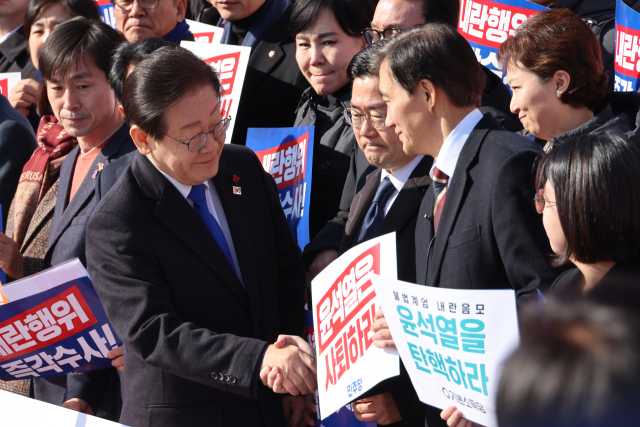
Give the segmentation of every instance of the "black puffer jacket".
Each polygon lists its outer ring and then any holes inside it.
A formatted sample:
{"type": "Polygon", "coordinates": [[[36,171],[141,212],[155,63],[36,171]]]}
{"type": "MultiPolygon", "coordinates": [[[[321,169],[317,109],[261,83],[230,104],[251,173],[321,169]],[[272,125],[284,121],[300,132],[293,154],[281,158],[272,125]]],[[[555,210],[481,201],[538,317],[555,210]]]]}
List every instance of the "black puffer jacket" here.
{"type": "Polygon", "coordinates": [[[350,108],[351,90],[352,84],[350,83],[332,95],[318,96],[312,87],[304,91],[297,113],[295,127],[315,125],[313,160],[312,187],[310,201],[310,222],[309,226],[310,238],[313,239],[320,229],[338,214],[342,191],[350,165],[350,158],[357,144],[352,128],[345,120],[343,114],[345,108],[350,108]]]}

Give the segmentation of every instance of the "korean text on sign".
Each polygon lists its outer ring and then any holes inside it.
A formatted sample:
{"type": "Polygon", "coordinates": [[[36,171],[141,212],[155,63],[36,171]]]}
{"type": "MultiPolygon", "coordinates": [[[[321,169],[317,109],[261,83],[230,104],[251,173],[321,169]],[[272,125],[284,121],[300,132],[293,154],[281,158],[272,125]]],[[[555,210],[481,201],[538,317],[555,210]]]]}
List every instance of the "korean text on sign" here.
{"type": "Polygon", "coordinates": [[[614,67],[615,75],[615,91],[637,91],[640,87],[640,14],[619,0],[616,7],[616,30],[615,53],[615,63],[614,67]]]}

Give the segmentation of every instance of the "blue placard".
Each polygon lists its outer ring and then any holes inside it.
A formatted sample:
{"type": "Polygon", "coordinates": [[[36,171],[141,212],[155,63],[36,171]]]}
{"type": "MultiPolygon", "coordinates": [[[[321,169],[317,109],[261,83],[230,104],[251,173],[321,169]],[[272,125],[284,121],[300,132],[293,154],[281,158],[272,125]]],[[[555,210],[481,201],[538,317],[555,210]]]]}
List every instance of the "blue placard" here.
{"type": "Polygon", "coordinates": [[[280,202],[293,234],[301,250],[310,242],[309,227],[309,210],[312,181],[314,126],[294,128],[248,128],[246,146],[255,152],[266,171],[271,174],[277,185],[280,198],[280,202]]]}
{"type": "Polygon", "coordinates": [[[64,375],[70,373],[78,373],[111,367],[111,359],[107,358],[107,352],[122,345],[110,324],[89,277],[81,277],[50,289],[10,303],[0,306],[0,379],[7,381],[11,380],[64,375]]]}
{"type": "Polygon", "coordinates": [[[112,28],[117,29],[116,23],[114,15],[114,7],[110,0],[94,0],[95,2],[102,20],[104,22],[111,26],[112,28]]]}
{"type": "Polygon", "coordinates": [[[615,91],[638,91],[640,87],[640,14],[627,5],[622,0],[617,0],[615,17],[616,25],[615,64],[614,68],[615,74],[615,91]]]}

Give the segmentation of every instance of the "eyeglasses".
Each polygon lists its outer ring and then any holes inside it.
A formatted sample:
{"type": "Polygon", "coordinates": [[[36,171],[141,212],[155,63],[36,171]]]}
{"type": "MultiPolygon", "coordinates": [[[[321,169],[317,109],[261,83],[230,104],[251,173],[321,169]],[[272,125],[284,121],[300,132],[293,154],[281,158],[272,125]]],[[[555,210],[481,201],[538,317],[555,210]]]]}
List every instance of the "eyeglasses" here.
{"type": "Polygon", "coordinates": [[[358,113],[355,109],[351,108],[344,109],[344,117],[348,124],[355,128],[360,128],[366,119],[372,127],[377,130],[381,130],[385,128],[385,122],[386,116],[376,111],[372,110],[364,114],[358,113]]]}
{"type": "Polygon", "coordinates": [[[540,194],[536,196],[535,195],[534,200],[537,212],[540,214],[542,213],[545,207],[545,205],[552,206],[550,205],[554,205],[557,203],[555,201],[545,200],[540,194]]]}
{"type": "Polygon", "coordinates": [[[229,117],[222,120],[215,125],[213,129],[205,133],[200,133],[191,138],[188,142],[184,142],[168,135],[162,132],[164,135],[185,145],[187,145],[189,151],[196,152],[202,148],[206,141],[209,134],[213,134],[214,138],[218,138],[224,135],[228,129],[232,118],[229,117]]]}
{"type": "Polygon", "coordinates": [[[368,45],[371,45],[383,39],[393,37],[403,31],[401,29],[391,28],[386,29],[382,31],[378,31],[371,28],[367,28],[360,33],[363,35],[368,45]]]}
{"type": "Polygon", "coordinates": [[[159,4],[159,0],[112,0],[115,9],[121,12],[128,12],[132,9],[134,2],[138,2],[139,6],[143,9],[147,10],[149,9],[153,9],[157,8],[159,4]]]}

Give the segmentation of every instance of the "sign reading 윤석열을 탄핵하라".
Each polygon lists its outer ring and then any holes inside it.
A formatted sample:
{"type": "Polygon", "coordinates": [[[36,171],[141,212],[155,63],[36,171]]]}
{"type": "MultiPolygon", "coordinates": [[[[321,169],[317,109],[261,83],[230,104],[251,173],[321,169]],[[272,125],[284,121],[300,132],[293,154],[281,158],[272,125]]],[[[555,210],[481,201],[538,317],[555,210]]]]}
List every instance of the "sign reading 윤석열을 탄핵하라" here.
{"type": "Polygon", "coordinates": [[[548,8],[525,0],[460,0],[460,10],[458,30],[470,44],[474,51],[479,62],[504,79],[503,72],[497,60],[497,54],[500,46],[507,38],[512,37],[517,29],[531,16],[548,8]]]}
{"type": "Polygon", "coordinates": [[[394,232],[362,243],[349,250],[333,262],[312,280],[312,284],[314,332],[317,355],[317,370],[320,416],[324,419],[345,405],[359,397],[383,380],[399,375],[399,359],[397,354],[380,349],[373,345],[373,334],[371,328],[378,305],[371,278],[375,274],[393,278],[397,278],[396,237],[394,232]]]}
{"type": "Polygon", "coordinates": [[[509,289],[479,290],[449,289],[412,284],[374,275],[372,279],[377,295],[398,351],[421,401],[442,409],[454,404],[462,412],[465,418],[487,427],[497,427],[494,404],[499,380],[500,365],[519,344],[519,334],[514,291],[509,289]]]}

